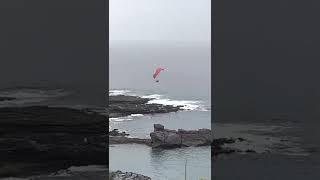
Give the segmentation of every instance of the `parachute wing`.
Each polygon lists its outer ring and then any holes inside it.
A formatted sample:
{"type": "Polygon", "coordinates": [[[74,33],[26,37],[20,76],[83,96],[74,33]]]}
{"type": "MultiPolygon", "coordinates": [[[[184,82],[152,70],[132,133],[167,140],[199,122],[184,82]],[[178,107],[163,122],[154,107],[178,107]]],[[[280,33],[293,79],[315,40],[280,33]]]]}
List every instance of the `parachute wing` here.
{"type": "Polygon", "coordinates": [[[160,72],[164,70],[163,68],[158,67],[155,71],[155,72],[153,75],[154,80],[160,73],[160,72]]]}

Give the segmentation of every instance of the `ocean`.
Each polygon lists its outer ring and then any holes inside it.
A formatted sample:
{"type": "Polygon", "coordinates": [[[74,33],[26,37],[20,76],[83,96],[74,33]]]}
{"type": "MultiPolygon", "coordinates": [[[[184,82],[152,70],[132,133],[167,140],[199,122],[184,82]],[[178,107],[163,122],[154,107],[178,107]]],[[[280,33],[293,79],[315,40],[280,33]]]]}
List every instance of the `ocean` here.
{"type": "MultiPolygon", "coordinates": [[[[158,123],[162,124],[168,129],[193,129],[206,128],[211,129],[211,54],[210,43],[196,42],[182,42],[172,43],[157,41],[143,41],[139,42],[125,41],[115,42],[110,44],[109,55],[109,95],[134,95],[146,98],[154,98],[150,103],[156,103],[176,106],[181,104],[185,110],[179,112],[163,114],[147,115],[136,114],[126,117],[109,119],[109,129],[116,128],[128,132],[131,137],[137,137],[144,138],[149,137],[149,133],[153,131],[153,124],[158,123]],[[152,77],[153,73],[158,66],[166,69],[160,73],[157,84],[152,77]]],[[[140,145],[113,145],[109,147],[109,166],[110,170],[119,170],[140,173],[149,176],[153,179],[158,180],[184,179],[184,169],[186,163],[187,169],[187,179],[197,179],[204,178],[208,180],[211,176],[211,147],[193,147],[177,149],[163,150],[155,150],[146,146],[140,145]]]]}

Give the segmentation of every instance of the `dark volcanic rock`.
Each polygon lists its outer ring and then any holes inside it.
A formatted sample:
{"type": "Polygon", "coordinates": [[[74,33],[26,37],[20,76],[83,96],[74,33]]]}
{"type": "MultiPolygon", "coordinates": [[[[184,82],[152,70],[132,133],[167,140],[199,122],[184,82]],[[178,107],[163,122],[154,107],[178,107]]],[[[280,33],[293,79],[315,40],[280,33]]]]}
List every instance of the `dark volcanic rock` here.
{"type": "Polygon", "coordinates": [[[155,124],[154,127],[154,132],[150,133],[152,147],[172,148],[176,147],[191,146],[200,146],[211,145],[212,139],[212,135],[211,130],[207,129],[193,130],[186,130],[180,129],[177,131],[164,129],[163,125],[155,124]]]}
{"type": "Polygon", "coordinates": [[[44,175],[40,175],[28,177],[29,180],[104,180],[108,179],[108,173],[107,175],[108,170],[106,166],[82,166],[78,167],[71,167],[67,169],[57,171],[57,172],[52,173],[44,175]]]}
{"type": "Polygon", "coordinates": [[[128,96],[122,95],[119,95],[115,96],[109,96],[109,103],[112,104],[143,104],[147,103],[147,102],[152,99],[137,97],[139,96],[128,96]]]}
{"type": "Polygon", "coordinates": [[[128,136],[130,135],[125,132],[119,132],[119,130],[118,129],[114,129],[111,131],[109,131],[109,136],[128,136]]]}
{"type": "Polygon", "coordinates": [[[151,140],[149,139],[133,138],[126,137],[120,136],[109,136],[109,144],[130,144],[134,143],[135,144],[144,144],[150,146],[151,144],[151,140]]]}
{"type": "Polygon", "coordinates": [[[115,172],[110,172],[109,175],[109,180],[151,180],[151,178],[140,174],[129,172],[125,172],[117,171],[115,172]]]}
{"type": "Polygon", "coordinates": [[[256,151],[252,150],[240,151],[240,150],[228,147],[224,147],[225,144],[233,144],[233,143],[245,141],[245,139],[241,138],[233,139],[235,138],[223,138],[213,139],[212,131],[208,129],[188,130],[178,129],[178,131],[165,129],[163,125],[159,124],[154,124],[154,132],[151,132],[150,135],[151,139],[147,139],[133,138],[122,136],[109,136],[109,144],[142,144],[156,148],[178,148],[192,146],[212,146],[213,155],[216,156],[223,154],[229,154],[238,152],[253,153],[256,151]]]}
{"type": "Polygon", "coordinates": [[[0,108],[0,170],[0,177],[15,175],[33,175],[39,173],[46,173],[48,170],[48,165],[50,170],[54,171],[76,165],[103,164],[104,166],[107,162],[106,154],[107,140],[106,124],[107,118],[96,113],[87,113],[81,110],[77,110],[66,108],[57,108],[42,106],[35,106],[31,107],[22,107],[0,108]],[[13,165],[9,168],[13,170],[16,166],[19,172],[10,170],[6,171],[2,170],[9,164],[13,165]],[[24,164],[23,168],[18,168],[20,163],[24,164]],[[29,171],[32,165],[32,172],[29,171]],[[36,168],[33,164],[37,164],[36,168]]]}
{"type": "Polygon", "coordinates": [[[154,130],[157,131],[163,131],[164,130],[164,126],[160,124],[154,124],[154,130]]]}
{"type": "Polygon", "coordinates": [[[213,148],[213,155],[216,156],[223,154],[229,154],[233,153],[238,152],[238,150],[226,147],[217,146],[213,148]]]}
{"type": "Polygon", "coordinates": [[[243,150],[238,149],[234,148],[226,147],[223,145],[230,144],[234,144],[234,143],[246,141],[246,139],[242,138],[217,138],[219,139],[215,139],[212,141],[212,145],[213,155],[216,156],[223,154],[239,153],[256,153],[256,151],[251,149],[243,150]]]}
{"type": "Polygon", "coordinates": [[[221,146],[225,144],[229,144],[237,142],[233,139],[231,138],[217,138],[219,139],[214,139],[212,143],[213,146],[221,146]]]}
{"type": "Polygon", "coordinates": [[[0,97],[0,101],[7,101],[16,100],[16,98],[12,97],[0,97]]]}
{"type": "Polygon", "coordinates": [[[133,114],[146,114],[163,113],[176,112],[182,108],[169,105],[153,104],[148,104],[147,102],[152,99],[143,98],[135,96],[129,96],[119,95],[117,96],[109,96],[109,103],[108,110],[109,118],[121,117],[126,116],[133,114]]]}
{"type": "Polygon", "coordinates": [[[185,130],[179,129],[178,131],[174,130],[172,130],[164,129],[164,126],[160,124],[155,124],[154,127],[155,128],[154,132],[150,133],[150,135],[151,139],[129,138],[130,137],[118,136],[109,136],[109,144],[128,144],[132,143],[139,144],[143,144],[154,147],[167,148],[173,148],[191,146],[200,146],[211,145],[211,140],[212,136],[211,134],[211,130],[207,129],[202,129],[194,131],[195,130],[185,130]]]}

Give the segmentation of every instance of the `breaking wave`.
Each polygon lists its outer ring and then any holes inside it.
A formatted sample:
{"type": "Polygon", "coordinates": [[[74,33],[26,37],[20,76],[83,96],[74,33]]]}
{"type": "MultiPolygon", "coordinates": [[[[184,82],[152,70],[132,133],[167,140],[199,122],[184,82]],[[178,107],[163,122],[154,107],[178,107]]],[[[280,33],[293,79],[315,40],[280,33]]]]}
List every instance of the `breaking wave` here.
{"type": "Polygon", "coordinates": [[[150,104],[154,104],[171,105],[177,107],[177,106],[181,106],[181,108],[185,110],[196,111],[209,111],[210,109],[210,107],[205,105],[203,101],[185,100],[173,100],[163,95],[158,94],[154,94],[144,95],[139,93],[135,93],[129,90],[110,90],[109,93],[110,96],[123,95],[127,95],[138,96],[143,98],[147,98],[152,99],[147,103],[150,104]]]}
{"type": "Polygon", "coordinates": [[[109,96],[110,96],[125,95],[131,91],[127,90],[109,90],[109,96]]]}

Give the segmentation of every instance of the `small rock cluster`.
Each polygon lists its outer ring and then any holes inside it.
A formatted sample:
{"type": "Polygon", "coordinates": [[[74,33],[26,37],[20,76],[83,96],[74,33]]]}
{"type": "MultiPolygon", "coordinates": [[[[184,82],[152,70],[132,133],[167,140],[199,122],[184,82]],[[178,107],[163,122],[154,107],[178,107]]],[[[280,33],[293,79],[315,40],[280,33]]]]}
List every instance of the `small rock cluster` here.
{"type": "Polygon", "coordinates": [[[117,172],[111,172],[109,175],[109,180],[151,180],[151,178],[140,174],[129,172],[115,171],[117,172]]]}
{"type": "Polygon", "coordinates": [[[124,132],[119,132],[119,130],[118,129],[114,129],[111,131],[109,131],[109,136],[129,136],[129,134],[123,131],[124,132]]]}

